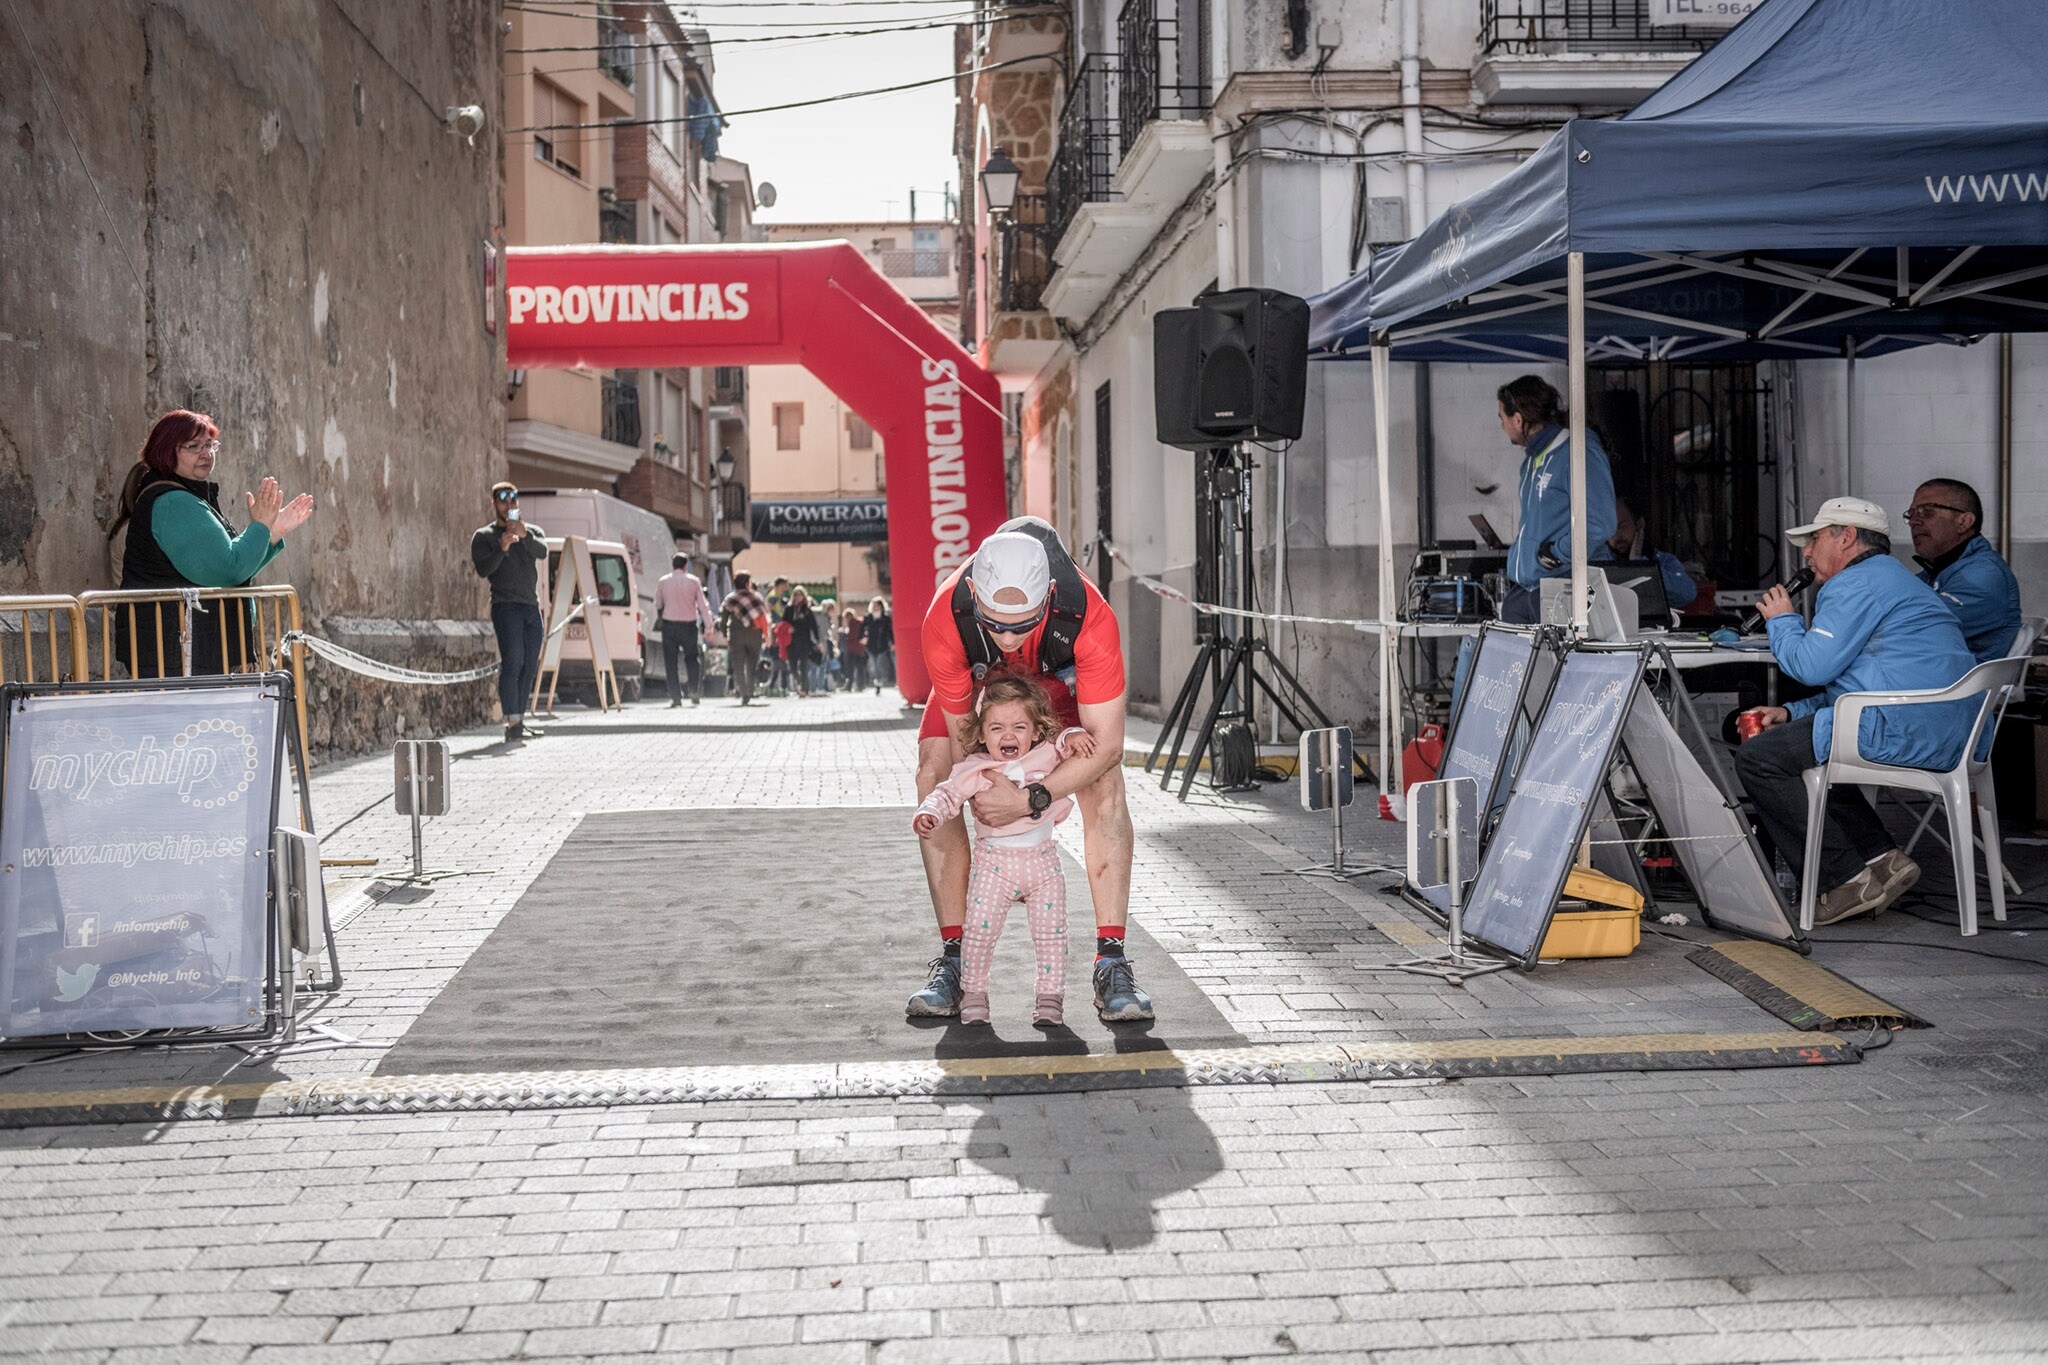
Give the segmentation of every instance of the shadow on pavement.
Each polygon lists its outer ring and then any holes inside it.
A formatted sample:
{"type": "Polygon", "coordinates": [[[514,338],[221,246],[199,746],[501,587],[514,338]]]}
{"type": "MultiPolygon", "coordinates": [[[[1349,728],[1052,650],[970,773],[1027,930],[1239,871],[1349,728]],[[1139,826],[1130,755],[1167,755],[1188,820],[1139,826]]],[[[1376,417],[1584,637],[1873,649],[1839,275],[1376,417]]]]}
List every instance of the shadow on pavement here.
{"type": "Polygon", "coordinates": [[[1047,1096],[975,1097],[972,1102],[984,1108],[969,1137],[965,1158],[989,1173],[1047,1197],[1042,1214],[1057,1235],[1079,1248],[1112,1250],[1139,1248],[1151,1244],[1159,1230],[1157,1205],[1163,1198],[1198,1186],[1224,1169],[1223,1156],[1214,1134],[1194,1110],[1187,1089],[1174,1087],[1047,1096]]]}

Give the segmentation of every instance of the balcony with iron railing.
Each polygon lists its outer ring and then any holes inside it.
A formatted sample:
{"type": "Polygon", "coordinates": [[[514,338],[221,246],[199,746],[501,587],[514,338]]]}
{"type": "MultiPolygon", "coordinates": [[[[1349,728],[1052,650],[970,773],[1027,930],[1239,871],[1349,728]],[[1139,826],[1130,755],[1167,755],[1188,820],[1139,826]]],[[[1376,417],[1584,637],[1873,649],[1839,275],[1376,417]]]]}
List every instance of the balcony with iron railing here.
{"type": "Polygon", "coordinates": [[[1099,54],[1086,57],[1076,70],[1058,121],[1057,144],[1047,176],[1048,229],[1054,242],[1063,237],[1084,205],[1111,201],[1113,180],[1123,152],[1118,115],[1120,96],[1119,68],[1099,54]]]}
{"type": "Polygon", "coordinates": [[[599,223],[599,241],[608,244],[635,244],[637,240],[636,201],[617,198],[610,190],[600,192],[599,223]]]}
{"type": "Polygon", "coordinates": [[[599,12],[596,20],[599,69],[620,85],[631,88],[635,79],[635,47],[634,36],[608,8],[599,12]]]}
{"type": "Polygon", "coordinates": [[[948,253],[938,248],[885,250],[873,253],[872,258],[877,268],[886,276],[893,278],[936,278],[949,274],[948,253]]]}
{"type": "Polygon", "coordinates": [[[1709,24],[1667,24],[1654,21],[1651,0],[1481,0],[1481,23],[1472,80],[1475,99],[1484,104],[1553,104],[1625,108],[1639,102],[1722,36],[1727,28],[1709,24]]]}
{"type": "Polygon", "coordinates": [[[1696,54],[1709,48],[1726,30],[1714,27],[1656,24],[1651,21],[1649,0],[1482,0],[1480,46],[1483,55],[1505,52],[1523,55],[1545,55],[1568,52],[1677,52],[1696,54]]]}
{"type": "Polygon", "coordinates": [[[1208,113],[1208,5],[1179,0],[1126,0],[1117,21],[1122,77],[1118,85],[1120,151],[1128,154],[1146,126],[1156,120],[1199,121],[1208,113]]]}
{"type": "Polygon", "coordinates": [[[989,275],[992,307],[998,312],[1032,312],[1042,308],[1042,295],[1051,273],[1047,196],[1041,193],[1018,193],[1008,214],[995,222],[990,244],[989,275]]]}
{"type": "Polygon", "coordinates": [[[638,383],[605,376],[602,382],[602,406],[601,433],[604,440],[637,448],[641,444],[642,428],[638,383]]]}
{"type": "Polygon", "coordinates": [[[744,405],[746,398],[746,368],[741,366],[721,366],[712,368],[710,402],[715,405],[744,405]]]}

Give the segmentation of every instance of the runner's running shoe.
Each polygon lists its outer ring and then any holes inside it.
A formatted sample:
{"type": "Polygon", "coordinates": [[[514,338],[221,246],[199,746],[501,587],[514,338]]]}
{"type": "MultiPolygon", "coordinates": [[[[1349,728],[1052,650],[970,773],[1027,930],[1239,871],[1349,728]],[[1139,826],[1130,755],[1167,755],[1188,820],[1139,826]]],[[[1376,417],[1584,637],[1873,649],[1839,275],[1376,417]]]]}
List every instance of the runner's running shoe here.
{"type": "Polygon", "coordinates": [[[906,1016],[911,1017],[951,1016],[958,1013],[961,991],[961,961],[957,956],[942,955],[932,960],[929,968],[931,975],[927,986],[909,997],[906,1006],[906,1016]]]}
{"type": "Polygon", "coordinates": [[[1099,958],[1094,967],[1094,998],[1099,1017],[1106,1022],[1151,1020],[1155,1017],[1151,998],[1136,984],[1134,967],[1126,956],[1099,958]]]}

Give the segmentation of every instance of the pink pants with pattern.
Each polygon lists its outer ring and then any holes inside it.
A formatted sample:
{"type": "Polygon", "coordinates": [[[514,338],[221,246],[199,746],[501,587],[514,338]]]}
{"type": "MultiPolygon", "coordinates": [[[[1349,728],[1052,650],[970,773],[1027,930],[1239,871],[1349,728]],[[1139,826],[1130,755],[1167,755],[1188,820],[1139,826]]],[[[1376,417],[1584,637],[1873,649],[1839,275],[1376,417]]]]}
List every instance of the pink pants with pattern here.
{"type": "Polygon", "coordinates": [[[964,990],[986,993],[993,954],[1013,902],[1021,900],[1026,904],[1037,963],[1035,994],[1058,994],[1064,991],[1066,964],[1066,890],[1056,845],[1051,841],[1031,847],[1000,846],[982,838],[974,844],[962,948],[964,990]]]}

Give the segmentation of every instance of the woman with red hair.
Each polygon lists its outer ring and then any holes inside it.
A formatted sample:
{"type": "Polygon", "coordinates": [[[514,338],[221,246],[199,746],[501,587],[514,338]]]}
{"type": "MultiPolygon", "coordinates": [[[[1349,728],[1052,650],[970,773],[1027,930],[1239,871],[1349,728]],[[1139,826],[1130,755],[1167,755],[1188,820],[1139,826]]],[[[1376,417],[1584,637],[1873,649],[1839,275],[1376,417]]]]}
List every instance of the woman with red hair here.
{"type": "MultiPolygon", "coordinates": [[[[241,587],[282,550],[284,538],[312,515],[313,499],[306,493],[286,503],[275,479],[264,477],[255,493],[245,493],[249,525],[237,533],[220,507],[218,484],[210,480],[220,449],[218,426],[206,414],[176,409],[157,419],[123,488],[119,514],[108,534],[110,542],[125,524],[128,529],[119,588],[143,590],[241,587]]],[[[115,652],[134,678],[152,678],[182,673],[183,649],[175,631],[159,631],[159,620],[169,609],[131,608],[132,620],[117,621],[115,652]]],[[[225,614],[192,631],[191,674],[225,674],[229,641],[254,643],[246,601],[214,604],[225,614]],[[227,616],[238,610],[244,618],[234,630],[227,623],[227,616]]]]}

